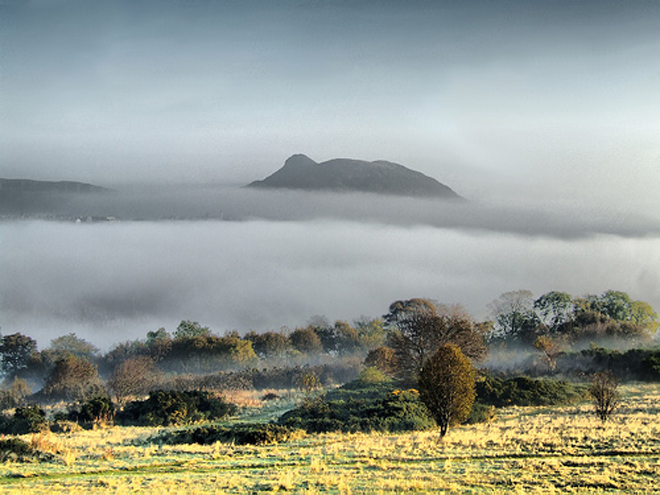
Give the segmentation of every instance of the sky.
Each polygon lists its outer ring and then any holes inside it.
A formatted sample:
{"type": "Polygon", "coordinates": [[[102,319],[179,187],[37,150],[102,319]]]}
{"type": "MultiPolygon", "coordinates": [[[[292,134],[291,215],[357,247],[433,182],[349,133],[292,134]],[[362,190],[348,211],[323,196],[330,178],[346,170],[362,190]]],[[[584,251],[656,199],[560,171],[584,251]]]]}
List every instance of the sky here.
{"type": "Polygon", "coordinates": [[[382,316],[392,301],[420,296],[463,305],[478,319],[487,319],[487,304],[506,291],[529,289],[537,296],[555,289],[578,296],[618,289],[660,308],[660,1],[482,0],[478,1],[298,0],[259,1],[163,0],[0,0],[0,178],[84,181],[113,188],[114,194],[62,206],[135,221],[85,225],[17,219],[0,221],[0,332],[34,335],[43,348],[50,339],[73,331],[104,348],[164,326],[172,332],[183,318],[197,321],[215,330],[270,330],[301,325],[317,314],[335,320],[382,316]],[[461,205],[407,198],[251,191],[236,187],[268,176],[299,152],[319,162],[338,157],[396,162],[434,177],[469,200],[461,205]],[[161,221],[170,217],[203,218],[207,212],[226,221],[161,221]]]}
{"type": "Polygon", "coordinates": [[[644,208],[657,204],[660,115],[660,4],[651,0],[623,1],[364,1],[333,0],[233,1],[187,0],[94,2],[71,0],[3,0],[0,5],[0,176],[76,180],[105,184],[148,182],[181,183],[246,183],[274,172],[291,154],[304,153],[319,162],[336,157],[393,161],[424,172],[469,197],[571,198],[578,195],[595,200],[606,194],[618,202],[632,201],[644,208]]]}

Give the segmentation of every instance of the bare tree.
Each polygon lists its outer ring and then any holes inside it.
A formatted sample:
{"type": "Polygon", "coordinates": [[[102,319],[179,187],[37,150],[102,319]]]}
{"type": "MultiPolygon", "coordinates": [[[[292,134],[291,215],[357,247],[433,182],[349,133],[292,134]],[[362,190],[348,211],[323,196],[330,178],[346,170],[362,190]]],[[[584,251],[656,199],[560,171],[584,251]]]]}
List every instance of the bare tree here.
{"type": "Polygon", "coordinates": [[[618,391],[619,381],[610,370],[605,372],[597,372],[593,377],[588,391],[591,396],[594,405],[595,413],[604,424],[620,404],[620,397],[618,391]]]}
{"type": "Polygon", "coordinates": [[[108,381],[108,385],[114,394],[118,403],[121,404],[130,396],[149,393],[156,382],[159,372],[152,358],[145,356],[138,356],[126,360],[117,366],[108,381]]]}
{"type": "Polygon", "coordinates": [[[444,344],[455,344],[467,357],[478,360],[483,357],[487,351],[482,330],[461,306],[437,305],[425,299],[413,299],[408,301],[397,301],[390,306],[390,312],[385,318],[391,331],[389,338],[389,344],[395,351],[401,373],[408,378],[416,379],[425,363],[444,344]]]}
{"type": "Polygon", "coordinates": [[[550,372],[555,372],[557,362],[557,358],[563,350],[563,343],[561,339],[557,337],[553,338],[546,335],[542,335],[537,338],[533,344],[534,347],[543,353],[550,372]]]}
{"type": "Polygon", "coordinates": [[[77,356],[72,353],[55,361],[54,366],[47,378],[44,386],[42,390],[46,396],[61,396],[68,399],[82,400],[86,400],[95,395],[99,394],[103,389],[99,380],[97,366],[86,359],[77,356]]]}

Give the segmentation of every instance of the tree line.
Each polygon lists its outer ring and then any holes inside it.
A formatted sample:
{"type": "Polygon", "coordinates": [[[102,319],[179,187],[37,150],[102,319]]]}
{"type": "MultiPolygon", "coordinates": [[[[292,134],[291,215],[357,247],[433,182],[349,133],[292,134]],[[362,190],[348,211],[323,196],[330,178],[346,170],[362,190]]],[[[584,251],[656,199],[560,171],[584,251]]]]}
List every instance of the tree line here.
{"type": "Polygon", "coordinates": [[[0,336],[0,371],[5,379],[3,393],[9,402],[38,386],[41,398],[62,398],[77,400],[107,390],[119,397],[148,392],[150,387],[162,380],[163,375],[199,374],[264,367],[291,367],[324,359],[334,362],[355,360],[414,384],[419,380],[426,363],[445,345],[453,345],[473,363],[478,363],[496,346],[525,346],[543,358],[551,372],[556,365],[558,357],[576,345],[608,339],[624,341],[631,345],[649,344],[658,324],[658,315],[648,303],[633,300],[624,292],[610,290],[602,294],[575,298],[566,293],[553,291],[535,299],[529,290],[504,293],[490,305],[492,319],[478,322],[461,305],[446,305],[422,298],[394,301],[382,318],[362,318],[352,323],[340,320],[331,323],[324,318],[316,317],[306,325],[292,330],[249,332],[242,336],[232,330],[220,336],[198,322],[183,319],[172,334],[163,328],[147,333],[146,338],[119,343],[105,353],[72,333],[52,340],[49,347],[39,351],[36,340],[20,333],[0,336]]]}

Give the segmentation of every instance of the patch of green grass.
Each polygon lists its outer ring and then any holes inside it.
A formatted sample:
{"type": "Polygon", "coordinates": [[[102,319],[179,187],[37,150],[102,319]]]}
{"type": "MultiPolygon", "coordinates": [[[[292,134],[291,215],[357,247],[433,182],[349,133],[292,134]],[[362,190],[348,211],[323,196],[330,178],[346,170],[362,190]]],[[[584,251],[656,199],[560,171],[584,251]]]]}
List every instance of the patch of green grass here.
{"type": "Polygon", "coordinates": [[[39,462],[0,464],[0,492],[9,494],[120,493],[254,493],[278,491],[318,493],[399,493],[413,491],[420,493],[466,492],[475,493],[652,493],[660,476],[660,425],[656,419],[660,409],[660,384],[632,384],[622,386],[623,405],[605,425],[596,418],[588,401],[561,406],[523,407],[512,406],[498,410],[497,418],[490,422],[455,427],[441,440],[436,430],[401,433],[339,433],[315,434],[281,443],[261,445],[243,445],[219,442],[208,444],[153,444],[149,439],[164,431],[176,431],[182,428],[115,427],[66,433],[28,434],[17,438],[47,450],[48,443],[57,444],[53,458],[39,462]]]}

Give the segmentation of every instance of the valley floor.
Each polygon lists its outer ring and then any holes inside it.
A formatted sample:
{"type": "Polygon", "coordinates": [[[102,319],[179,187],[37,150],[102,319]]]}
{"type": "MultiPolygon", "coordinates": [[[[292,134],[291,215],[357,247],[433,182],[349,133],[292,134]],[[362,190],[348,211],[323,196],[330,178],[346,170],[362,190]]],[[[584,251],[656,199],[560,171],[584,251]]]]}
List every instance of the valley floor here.
{"type": "Polygon", "coordinates": [[[64,493],[262,493],[281,491],[297,493],[396,493],[409,492],[432,493],[660,493],[660,384],[634,384],[623,387],[623,405],[611,420],[603,426],[590,411],[591,405],[586,403],[563,407],[506,408],[498,411],[498,417],[491,423],[454,427],[442,441],[434,431],[403,434],[338,434],[310,435],[297,441],[267,446],[239,446],[217,443],[210,446],[188,445],[156,445],[147,440],[157,429],[117,427],[64,434],[38,434],[23,436],[43,450],[55,452],[53,460],[36,463],[0,463],[0,492],[13,494],[64,493]]]}

